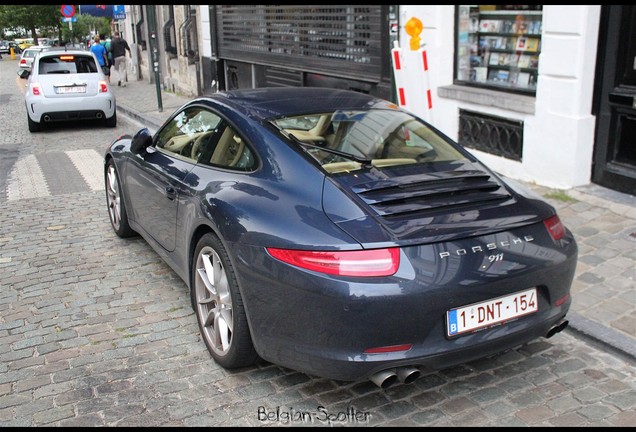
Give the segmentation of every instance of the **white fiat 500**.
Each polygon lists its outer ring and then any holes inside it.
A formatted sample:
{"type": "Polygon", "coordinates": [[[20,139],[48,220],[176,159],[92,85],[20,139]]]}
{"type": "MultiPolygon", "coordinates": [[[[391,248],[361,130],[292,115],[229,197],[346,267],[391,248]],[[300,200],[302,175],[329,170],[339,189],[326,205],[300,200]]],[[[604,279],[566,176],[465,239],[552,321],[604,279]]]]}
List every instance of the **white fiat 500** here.
{"type": "Polygon", "coordinates": [[[86,120],[101,120],[106,126],[115,127],[117,123],[116,110],[116,98],[94,54],[90,51],[60,48],[41,52],[35,57],[25,92],[25,100],[29,132],[41,131],[47,123],[86,120]]]}

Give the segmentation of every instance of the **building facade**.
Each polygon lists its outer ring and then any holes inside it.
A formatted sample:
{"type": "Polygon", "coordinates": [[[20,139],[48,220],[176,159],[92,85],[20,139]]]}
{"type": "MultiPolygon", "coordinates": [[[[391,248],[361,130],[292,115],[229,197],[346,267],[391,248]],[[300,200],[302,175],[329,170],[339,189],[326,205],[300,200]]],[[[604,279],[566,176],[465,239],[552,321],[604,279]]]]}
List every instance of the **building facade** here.
{"type": "Polygon", "coordinates": [[[509,177],[559,189],[595,183],[625,193],[636,194],[636,121],[636,7],[625,5],[392,5],[335,5],[313,6],[269,5],[126,5],[126,20],[120,26],[134,48],[137,66],[134,78],[159,83],[163,89],[193,97],[218,90],[272,86],[319,86],[345,88],[372,94],[400,102],[396,87],[401,85],[407,97],[415,101],[424,81],[430,92],[430,102],[404,105],[457,141],[498,172],[509,177]],[[393,55],[396,50],[403,56],[426,52],[427,68],[411,67],[396,71],[393,55]]]}

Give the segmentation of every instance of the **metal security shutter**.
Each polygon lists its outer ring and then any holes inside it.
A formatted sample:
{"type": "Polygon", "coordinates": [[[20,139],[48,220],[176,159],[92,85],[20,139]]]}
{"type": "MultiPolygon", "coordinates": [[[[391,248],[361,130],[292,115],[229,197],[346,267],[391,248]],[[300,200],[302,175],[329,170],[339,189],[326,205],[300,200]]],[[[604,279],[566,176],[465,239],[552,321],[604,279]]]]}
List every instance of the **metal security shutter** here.
{"type": "Polygon", "coordinates": [[[274,5],[218,5],[216,18],[219,58],[276,66],[309,72],[329,74],[374,82],[380,82],[383,72],[383,53],[389,52],[387,31],[383,30],[383,5],[358,6],[350,5],[324,5],[310,6],[274,5]]]}

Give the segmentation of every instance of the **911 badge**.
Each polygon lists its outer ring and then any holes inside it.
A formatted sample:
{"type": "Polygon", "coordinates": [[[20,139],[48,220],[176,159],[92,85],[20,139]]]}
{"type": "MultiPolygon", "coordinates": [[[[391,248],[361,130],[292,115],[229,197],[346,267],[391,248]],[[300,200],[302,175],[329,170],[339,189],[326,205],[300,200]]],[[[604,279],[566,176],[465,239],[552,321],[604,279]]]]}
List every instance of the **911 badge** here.
{"type": "Polygon", "coordinates": [[[492,255],[488,256],[488,261],[491,263],[499,261],[503,261],[504,258],[504,254],[502,253],[498,253],[500,254],[492,255]]]}

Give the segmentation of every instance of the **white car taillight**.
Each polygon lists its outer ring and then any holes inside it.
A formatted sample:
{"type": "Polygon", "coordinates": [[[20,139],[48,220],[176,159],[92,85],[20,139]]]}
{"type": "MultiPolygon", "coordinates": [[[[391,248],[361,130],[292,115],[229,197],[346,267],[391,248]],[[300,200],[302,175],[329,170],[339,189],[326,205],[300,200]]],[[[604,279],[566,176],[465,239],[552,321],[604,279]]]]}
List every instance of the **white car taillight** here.
{"type": "Polygon", "coordinates": [[[41,94],[41,89],[39,83],[35,82],[37,83],[31,83],[31,93],[36,96],[42,95],[41,94]]]}
{"type": "Polygon", "coordinates": [[[107,93],[108,91],[108,86],[106,82],[106,81],[101,80],[100,82],[99,80],[99,92],[102,93],[107,93]]]}

